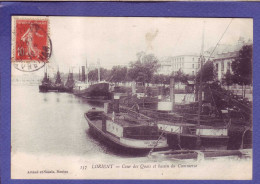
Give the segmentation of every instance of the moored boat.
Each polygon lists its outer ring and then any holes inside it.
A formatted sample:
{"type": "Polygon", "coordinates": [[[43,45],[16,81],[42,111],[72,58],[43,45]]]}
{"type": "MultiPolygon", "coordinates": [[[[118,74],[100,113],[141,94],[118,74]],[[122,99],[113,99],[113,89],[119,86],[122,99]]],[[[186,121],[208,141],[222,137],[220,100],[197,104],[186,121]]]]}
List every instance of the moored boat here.
{"type": "Polygon", "coordinates": [[[69,72],[67,80],[64,87],[66,92],[70,92],[68,93],[73,92],[73,89],[75,85],[75,82],[73,77],[73,73],[71,72],[69,72]]]}
{"type": "Polygon", "coordinates": [[[202,125],[198,126],[193,124],[185,123],[175,123],[163,121],[158,121],[157,124],[161,132],[163,132],[168,135],[167,136],[168,139],[172,141],[170,142],[172,143],[168,142],[174,147],[178,146],[175,144],[179,143],[180,148],[192,149],[196,149],[197,147],[197,139],[200,138],[200,144],[199,149],[204,150],[215,150],[213,149],[225,150],[227,149],[228,141],[229,140],[228,131],[226,127],[202,126],[204,125],[202,125]]]}
{"type": "Polygon", "coordinates": [[[127,113],[105,113],[102,111],[100,111],[93,109],[85,113],[85,118],[89,125],[91,132],[99,136],[99,137],[107,142],[111,143],[121,149],[127,150],[142,151],[148,152],[152,149],[156,149],[155,150],[168,148],[167,139],[159,135],[159,131],[157,126],[151,122],[146,118],[141,116],[137,117],[133,117],[127,113]]]}
{"type": "Polygon", "coordinates": [[[41,85],[39,85],[39,91],[42,92],[48,92],[48,90],[52,88],[52,84],[50,79],[49,78],[47,71],[47,69],[45,69],[44,73],[44,77],[42,81],[41,85]]]}
{"type": "MultiPolygon", "coordinates": [[[[226,150],[227,148],[229,138],[228,133],[228,127],[224,123],[216,125],[217,124],[211,125],[202,125],[204,124],[199,125],[187,122],[185,118],[177,113],[152,110],[139,109],[139,113],[144,115],[150,118],[152,118],[157,125],[160,133],[164,133],[167,137],[168,143],[171,148],[178,149],[182,148],[189,149],[194,149],[198,148],[197,145],[197,139],[199,138],[201,142],[200,149],[204,149],[209,150],[215,149],[226,150]]],[[[120,106],[122,110],[124,109],[126,110],[130,108],[120,106]]]]}
{"type": "Polygon", "coordinates": [[[57,92],[64,92],[66,91],[63,83],[61,79],[60,73],[58,69],[57,73],[55,83],[52,83],[47,73],[47,69],[46,68],[44,75],[44,79],[43,77],[42,83],[43,84],[39,85],[39,91],[42,92],[56,91],[57,92]]]}
{"type": "MultiPolygon", "coordinates": [[[[90,100],[109,100],[111,99],[111,95],[108,82],[102,81],[100,79],[100,68],[98,68],[98,81],[94,82],[89,82],[88,79],[88,72],[86,76],[85,73],[85,66],[82,66],[82,72],[80,75],[80,68],[79,71],[79,79],[75,84],[74,88],[73,89],[73,94],[90,100]]],[[[86,71],[87,69],[87,64],[86,66],[86,71]]]]}
{"type": "Polygon", "coordinates": [[[88,99],[94,99],[107,100],[111,98],[111,93],[109,91],[109,83],[105,82],[97,82],[99,83],[90,84],[86,84],[83,88],[83,85],[76,85],[73,90],[73,93],[78,96],[88,99]]]}

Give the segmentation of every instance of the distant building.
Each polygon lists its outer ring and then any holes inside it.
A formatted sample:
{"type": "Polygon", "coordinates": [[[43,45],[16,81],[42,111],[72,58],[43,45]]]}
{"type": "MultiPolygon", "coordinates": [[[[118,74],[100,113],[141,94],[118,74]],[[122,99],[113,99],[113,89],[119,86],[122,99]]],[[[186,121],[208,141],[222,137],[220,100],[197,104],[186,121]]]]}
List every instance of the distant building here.
{"type": "Polygon", "coordinates": [[[40,84],[40,83],[43,78],[43,76],[39,76],[32,73],[28,74],[27,72],[26,74],[18,75],[12,75],[11,79],[11,83],[14,84],[21,84],[32,85],[36,85],[40,84]]]}
{"type": "Polygon", "coordinates": [[[195,54],[190,54],[192,55],[180,55],[166,58],[162,59],[161,66],[159,69],[158,73],[160,74],[164,74],[168,75],[174,72],[182,71],[184,74],[195,75],[196,75],[200,68],[200,56],[195,54]]]}
{"type": "Polygon", "coordinates": [[[164,58],[161,60],[160,67],[157,72],[159,74],[170,75],[172,72],[172,64],[169,56],[168,58],[164,58]]]}
{"type": "MultiPolygon", "coordinates": [[[[244,38],[240,37],[238,41],[235,45],[229,45],[225,44],[219,45],[218,46],[214,52],[212,58],[213,56],[213,61],[215,69],[216,69],[217,75],[218,80],[221,80],[227,72],[229,69],[232,74],[232,72],[231,63],[238,57],[239,51],[244,45],[252,45],[252,40],[247,40],[249,41],[245,42],[244,38]]],[[[212,52],[214,48],[210,48],[208,51],[208,52],[212,52]]]]}

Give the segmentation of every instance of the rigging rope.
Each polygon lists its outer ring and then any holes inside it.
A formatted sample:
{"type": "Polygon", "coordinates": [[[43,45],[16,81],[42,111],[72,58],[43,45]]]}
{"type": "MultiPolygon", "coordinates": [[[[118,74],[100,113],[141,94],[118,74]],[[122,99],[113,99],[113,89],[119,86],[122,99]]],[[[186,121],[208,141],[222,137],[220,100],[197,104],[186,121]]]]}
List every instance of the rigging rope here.
{"type": "Polygon", "coordinates": [[[219,43],[222,39],[224,35],[228,29],[233,20],[233,18],[232,18],[228,25],[223,33],[221,37],[217,43],[215,47],[211,53],[208,59],[210,59],[213,54],[219,43]]]}

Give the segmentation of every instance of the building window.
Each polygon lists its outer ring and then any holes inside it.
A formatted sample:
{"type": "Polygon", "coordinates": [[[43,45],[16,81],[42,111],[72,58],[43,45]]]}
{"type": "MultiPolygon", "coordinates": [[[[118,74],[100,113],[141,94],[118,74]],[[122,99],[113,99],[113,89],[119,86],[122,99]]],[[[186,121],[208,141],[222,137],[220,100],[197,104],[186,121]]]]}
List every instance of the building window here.
{"type": "Polygon", "coordinates": [[[192,75],[194,75],[194,71],[192,71],[192,75]]]}
{"type": "Polygon", "coordinates": [[[231,63],[229,61],[227,64],[227,69],[230,70],[231,70],[231,63]]]}
{"type": "Polygon", "coordinates": [[[198,64],[198,68],[200,68],[200,64],[198,64]]]}
{"type": "Polygon", "coordinates": [[[192,64],[192,68],[194,68],[194,64],[192,64]]]}
{"type": "Polygon", "coordinates": [[[192,58],[192,61],[194,61],[194,58],[192,58]]]}
{"type": "Polygon", "coordinates": [[[216,64],[216,69],[218,72],[218,64],[216,64]]]}
{"type": "Polygon", "coordinates": [[[221,61],[221,71],[224,71],[224,61],[221,61]]]}

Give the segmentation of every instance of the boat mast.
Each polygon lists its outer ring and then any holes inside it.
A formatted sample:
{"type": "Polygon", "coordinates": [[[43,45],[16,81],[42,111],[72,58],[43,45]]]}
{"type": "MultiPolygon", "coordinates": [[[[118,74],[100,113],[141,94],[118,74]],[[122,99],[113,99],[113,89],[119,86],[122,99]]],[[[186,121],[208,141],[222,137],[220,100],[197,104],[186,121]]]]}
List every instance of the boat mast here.
{"type": "MultiPolygon", "coordinates": [[[[205,24],[205,20],[203,23],[202,41],[202,42],[200,58],[200,72],[199,87],[198,104],[198,119],[197,126],[200,127],[201,116],[202,100],[202,73],[204,58],[203,54],[204,50],[204,34],[205,24]]],[[[197,139],[197,147],[200,147],[201,143],[200,134],[200,130],[199,128],[197,139]]]]}
{"type": "Polygon", "coordinates": [[[59,65],[58,68],[56,78],[55,84],[61,84],[61,78],[59,70],[59,65]]]}
{"type": "Polygon", "coordinates": [[[50,65],[47,64],[46,68],[46,72],[48,81],[51,81],[49,79],[48,66],[50,65]]]}
{"type": "Polygon", "coordinates": [[[47,68],[48,67],[44,66],[44,77],[42,81],[43,82],[48,82],[48,79],[47,68]]]}
{"type": "Polygon", "coordinates": [[[44,66],[44,79],[46,75],[46,80],[47,78],[47,68],[48,67],[44,66]]]}

